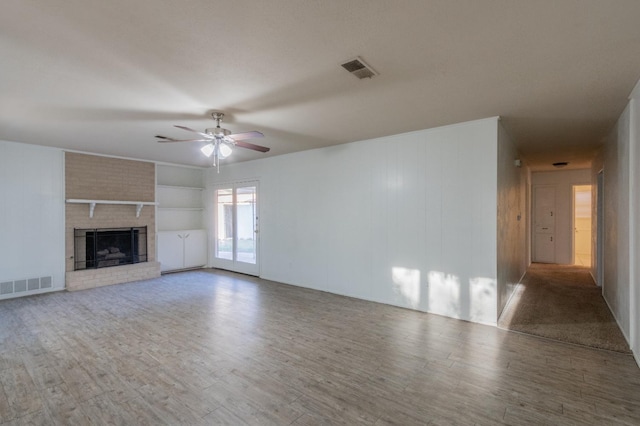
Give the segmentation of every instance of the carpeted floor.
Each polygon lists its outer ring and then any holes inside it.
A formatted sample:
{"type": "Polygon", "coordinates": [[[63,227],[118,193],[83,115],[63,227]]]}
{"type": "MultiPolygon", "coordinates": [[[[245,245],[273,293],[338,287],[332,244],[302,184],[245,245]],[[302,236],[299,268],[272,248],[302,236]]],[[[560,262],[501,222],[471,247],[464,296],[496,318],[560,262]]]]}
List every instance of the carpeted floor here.
{"type": "Polygon", "coordinates": [[[623,336],[601,293],[601,288],[596,286],[587,268],[567,265],[534,264],[529,268],[521,284],[517,287],[513,296],[503,313],[498,323],[498,327],[566,342],[625,353],[630,353],[629,346],[623,336]]]}

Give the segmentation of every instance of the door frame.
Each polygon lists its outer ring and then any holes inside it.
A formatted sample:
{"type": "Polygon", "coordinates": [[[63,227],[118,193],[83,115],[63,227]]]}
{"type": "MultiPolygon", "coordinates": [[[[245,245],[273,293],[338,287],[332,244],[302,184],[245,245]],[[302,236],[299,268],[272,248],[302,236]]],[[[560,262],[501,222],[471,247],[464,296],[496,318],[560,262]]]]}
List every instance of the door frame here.
{"type": "MultiPolygon", "coordinates": [[[[259,221],[260,215],[260,182],[258,178],[246,179],[217,183],[211,186],[211,199],[213,221],[210,251],[210,265],[215,268],[222,269],[245,274],[259,277],[261,272],[260,237],[259,221]],[[237,202],[237,197],[236,188],[255,186],[256,190],[255,213],[254,219],[255,233],[256,264],[235,261],[235,244],[232,250],[232,260],[223,259],[216,257],[216,251],[218,227],[217,190],[224,189],[232,189],[232,195],[233,205],[235,206],[237,202]]],[[[237,208],[232,209],[234,240],[237,230],[237,208]]]]}
{"type": "Polygon", "coordinates": [[[605,199],[604,186],[604,170],[601,168],[596,177],[596,245],[595,249],[596,253],[596,281],[595,279],[597,285],[604,289],[604,235],[605,231],[604,222],[604,203],[605,199]]]}

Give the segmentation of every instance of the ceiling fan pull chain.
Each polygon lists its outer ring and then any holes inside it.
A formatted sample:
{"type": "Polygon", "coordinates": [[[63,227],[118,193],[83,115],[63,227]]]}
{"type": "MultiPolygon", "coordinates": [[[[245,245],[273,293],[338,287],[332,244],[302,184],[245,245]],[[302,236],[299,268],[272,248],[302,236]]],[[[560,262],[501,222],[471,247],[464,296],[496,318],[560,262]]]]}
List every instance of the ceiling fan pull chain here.
{"type": "Polygon", "coordinates": [[[214,158],[214,165],[216,168],[218,174],[220,171],[219,167],[220,163],[220,144],[219,140],[216,139],[215,143],[214,158]]]}

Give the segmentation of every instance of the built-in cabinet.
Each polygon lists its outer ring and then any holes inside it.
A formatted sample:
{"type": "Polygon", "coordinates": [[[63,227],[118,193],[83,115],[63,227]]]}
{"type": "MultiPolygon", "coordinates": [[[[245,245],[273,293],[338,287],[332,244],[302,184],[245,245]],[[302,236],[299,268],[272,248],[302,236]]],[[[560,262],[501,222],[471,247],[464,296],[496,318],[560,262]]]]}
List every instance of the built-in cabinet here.
{"type": "Polygon", "coordinates": [[[207,264],[207,234],[206,230],[199,229],[197,230],[173,231],[160,231],[157,233],[158,251],[158,259],[161,264],[161,271],[167,271],[194,268],[201,267],[207,264]]]}
{"type": "Polygon", "coordinates": [[[204,226],[203,189],[203,169],[168,165],[157,165],[156,195],[157,207],[157,256],[162,272],[206,266],[208,257],[207,250],[208,246],[207,233],[204,226]]]}

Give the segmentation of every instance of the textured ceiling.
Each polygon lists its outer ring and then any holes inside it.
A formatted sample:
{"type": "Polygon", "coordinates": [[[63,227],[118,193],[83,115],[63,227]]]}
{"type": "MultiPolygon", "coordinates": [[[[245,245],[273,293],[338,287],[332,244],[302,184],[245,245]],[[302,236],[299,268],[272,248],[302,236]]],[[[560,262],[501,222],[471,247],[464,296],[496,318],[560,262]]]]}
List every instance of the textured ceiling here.
{"type": "MultiPolygon", "coordinates": [[[[155,133],[183,139],[190,135],[171,126],[176,123],[202,130],[215,124],[207,115],[212,109],[227,112],[225,127],[234,132],[258,130],[267,136],[257,143],[273,148],[267,156],[405,132],[498,115],[527,160],[540,170],[557,160],[584,167],[625,106],[627,98],[640,76],[640,0],[561,0],[514,1],[510,0],[378,0],[274,1],[212,0],[163,1],[151,0],[4,0],[0,17],[0,139],[114,155],[204,166],[209,163],[199,152],[199,144],[157,144],[155,133]],[[341,63],[359,55],[381,74],[370,80],[358,80],[340,67],[341,63]]],[[[239,161],[263,157],[260,153],[237,149],[229,160],[239,161]]]]}

